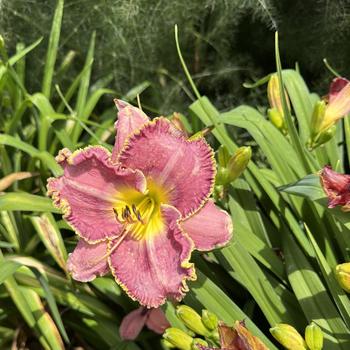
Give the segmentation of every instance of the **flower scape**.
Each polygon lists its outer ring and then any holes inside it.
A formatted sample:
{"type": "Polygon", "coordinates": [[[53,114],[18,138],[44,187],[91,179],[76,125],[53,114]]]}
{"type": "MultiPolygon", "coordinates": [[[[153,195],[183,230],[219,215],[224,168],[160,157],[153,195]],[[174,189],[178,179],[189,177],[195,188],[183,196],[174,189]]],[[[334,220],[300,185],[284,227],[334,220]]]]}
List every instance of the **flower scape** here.
{"type": "Polygon", "coordinates": [[[216,165],[213,151],[201,135],[190,139],[168,119],[161,117],[150,120],[143,111],[121,100],[115,100],[118,110],[118,120],[115,125],[117,134],[112,154],[103,146],[91,146],[72,152],[65,148],[55,158],[65,171],[62,176],[48,179],[48,195],[52,197],[55,206],[61,210],[65,219],[80,237],[79,243],[67,261],[68,270],[76,281],[87,282],[111,272],[117,282],[132,299],[147,307],[159,307],[167,298],[181,300],[188,289],[186,281],[196,279],[195,267],[190,261],[192,250],[207,251],[225,245],[231,239],[232,223],[230,216],[214,204],[210,197],[213,191],[216,172],[216,165]]]}

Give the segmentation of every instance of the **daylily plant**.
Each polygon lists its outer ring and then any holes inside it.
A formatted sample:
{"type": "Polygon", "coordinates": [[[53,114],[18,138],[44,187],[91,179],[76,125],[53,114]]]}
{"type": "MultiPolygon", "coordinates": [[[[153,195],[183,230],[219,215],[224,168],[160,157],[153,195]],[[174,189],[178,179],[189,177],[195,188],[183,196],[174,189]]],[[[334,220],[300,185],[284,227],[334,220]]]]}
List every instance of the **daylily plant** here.
{"type": "Polygon", "coordinates": [[[163,116],[151,121],[143,111],[123,101],[115,100],[118,109],[117,134],[112,155],[106,148],[99,146],[90,146],[72,153],[67,149],[61,150],[56,158],[64,170],[63,176],[48,179],[48,193],[53,199],[54,205],[61,209],[66,220],[81,238],[75,250],[69,257],[67,266],[74,279],[84,282],[90,281],[111,271],[117,282],[131,298],[148,307],[159,307],[168,297],[180,300],[188,289],[186,281],[196,279],[194,264],[189,261],[193,249],[205,251],[225,245],[231,238],[232,224],[230,216],[214,204],[210,197],[213,190],[216,168],[213,151],[203,137],[187,139],[182,131],[163,116]]]}

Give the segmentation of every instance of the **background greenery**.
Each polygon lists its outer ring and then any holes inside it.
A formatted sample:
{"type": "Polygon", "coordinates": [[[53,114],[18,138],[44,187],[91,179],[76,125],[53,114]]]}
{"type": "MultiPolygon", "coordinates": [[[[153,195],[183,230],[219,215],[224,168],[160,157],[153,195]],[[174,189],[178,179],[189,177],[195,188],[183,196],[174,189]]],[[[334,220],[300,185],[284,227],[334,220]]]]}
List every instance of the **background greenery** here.
{"type": "MultiPolygon", "coordinates": [[[[152,85],[143,96],[144,102],[165,113],[183,109],[184,103],[189,101],[178,82],[184,81],[173,41],[173,30],[175,22],[179,25],[184,55],[197,84],[202,92],[211,96],[216,105],[221,109],[246,101],[262,103],[258,91],[248,91],[241,88],[243,82],[265,75],[273,70],[273,32],[278,27],[281,38],[281,54],[286,66],[294,67],[295,62],[299,62],[303,74],[313,88],[320,92],[328,85],[329,75],[322,62],[324,56],[344,75],[350,75],[350,48],[348,44],[350,36],[350,6],[347,0],[314,0],[310,1],[294,0],[195,0],[191,1],[141,0],[67,0],[65,6],[61,38],[58,55],[60,64],[69,51],[74,53],[74,60],[62,79],[67,83],[80,70],[88,49],[92,32],[96,30],[96,45],[93,68],[93,82],[101,79],[123,96],[131,87],[148,80],[152,85]]],[[[27,87],[35,92],[40,84],[48,35],[56,0],[25,1],[21,0],[1,0],[0,5],[0,28],[11,53],[18,42],[30,43],[44,35],[44,41],[28,58],[27,87]]],[[[110,100],[104,102],[109,106],[110,100]]]]}

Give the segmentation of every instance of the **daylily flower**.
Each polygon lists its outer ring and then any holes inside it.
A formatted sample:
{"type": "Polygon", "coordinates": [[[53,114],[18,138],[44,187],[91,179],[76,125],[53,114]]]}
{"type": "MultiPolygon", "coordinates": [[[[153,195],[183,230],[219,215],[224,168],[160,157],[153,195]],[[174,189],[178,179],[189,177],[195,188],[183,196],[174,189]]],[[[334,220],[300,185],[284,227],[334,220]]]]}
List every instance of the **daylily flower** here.
{"type": "Polygon", "coordinates": [[[201,346],[197,346],[202,350],[270,350],[262,342],[260,339],[250,333],[248,329],[245,326],[244,321],[236,321],[234,327],[230,327],[224,324],[220,324],[218,328],[220,337],[220,349],[209,347],[201,346]]]}
{"type": "Polygon", "coordinates": [[[310,131],[310,137],[308,143],[309,148],[313,149],[323,144],[332,138],[336,131],[336,122],[350,113],[350,82],[344,78],[336,78],[331,82],[329,93],[326,98],[316,103],[311,120],[310,131]]]}
{"type": "Polygon", "coordinates": [[[320,178],[321,184],[328,198],[328,207],[333,208],[338,205],[341,205],[343,211],[350,211],[350,175],[342,174],[336,172],[332,170],[330,166],[325,166],[320,173],[320,178]]]}
{"type": "Polygon", "coordinates": [[[132,311],[124,317],[122,321],[119,329],[120,335],[123,340],[135,340],[145,325],[151,330],[158,334],[162,334],[170,325],[165,316],[161,308],[154,308],[148,309],[144,307],[140,307],[137,309],[132,311]]]}
{"type": "Polygon", "coordinates": [[[328,96],[328,103],[325,110],[325,115],[320,129],[325,130],[332,126],[336,121],[347,115],[350,111],[350,83],[347,79],[343,78],[334,78],[331,84],[328,96]]]}
{"type": "Polygon", "coordinates": [[[213,151],[202,137],[190,140],[166,118],[160,117],[151,121],[141,110],[122,101],[115,101],[119,110],[115,145],[112,153],[100,146],[92,146],[73,152],[63,149],[56,158],[65,171],[62,177],[48,179],[48,192],[57,207],[61,209],[66,220],[81,238],[75,250],[69,257],[67,267],[75,280],[86,282],[111,271],[116,281],[131,297],[147,307],[159,307],[168,297],[180,300],[188,289],[186,281],[196,279],[194,266],[189,260],[193,249],[206,251],[226,244],[231,238],[232,224],[230,216],[214,204],[210,197],[214,186],[215,166],[213,151]]]}

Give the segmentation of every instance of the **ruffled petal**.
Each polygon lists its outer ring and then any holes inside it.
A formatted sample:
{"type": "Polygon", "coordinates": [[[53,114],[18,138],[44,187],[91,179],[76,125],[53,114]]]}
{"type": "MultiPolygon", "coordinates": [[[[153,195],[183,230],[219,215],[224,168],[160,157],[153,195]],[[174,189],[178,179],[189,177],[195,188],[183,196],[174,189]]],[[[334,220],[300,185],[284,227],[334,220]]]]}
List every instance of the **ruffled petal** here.
{"type": "Polygon", "coordinates": [[[66,149],[62,150],[57,157],[57,159],[64,169],[64,175],[58,178],[52,178],[48,180],[48,194],[53,198],[55,206],[61,209],[67,222],[75,229],[76,233],[90,243],[96,243],[103,240],[115,238],[119,236],[122,226],[117,220],[113,209],[113,205],[118,197],[118,191],[128,188],[132,188],[143,193],[146,189],[146,180],[141,172],[125,168],[119,165],[113,165],[111,161],[109,152],[105,148],[98,146],[86,148],[73,153],[66,149]]]}
{"type": "Polygon", "coordinates": [[[156,333],[161,334],[163,334],[165,330],[171,326],[167,319],[166,318],[164,313],[162,309],[160,308],[151,308],[148,313],[148,317],[146,321],[146,326],[151,330],[156,333]]]}
{"type": "Polygon", "coordinates": [[[145,113],[141,110],[131,105],[124,101],[115,99],[114,101],[118,109],[118,119],[115,124],[116,132],[115,144],[112,155],[112,159],[114,162],[117,158],[119,153],[128,137],[131,135],[146,123],[149,122],[149,119],[145,113]]]}
{"type": "Polygon", "coordinates": [[[69,256],[67,262],[67,269],[71,274],[74,279],[78,281],[85,282],[91,281],[96,278],[94,277],[106,275],[110,270],[107,261],[107,243],[103,242],[95,244],[90,244],[85,241],[82,238],[78,243],[74,251],[69,256]]]}
{"type": "Polygon", "coordinates": [[[180,225],[193,241],[196,249],[203,251],[207,251],[224,245],[228,243],[232,236],[232,221],[228,213],[216,206],[212,200],[209,200],[199,211],[187,219],[180,222],[180,225]]]}
{"type": "Polygon", "coordinates": [[[171,122],[164,118],[160,117],[147,124],[137,133],[129,138],[128,142],[120,153],[119,160],[121,163],[128,167],[141,170],[145,175],[149,179],[165,189],[168,199],[167,203],[177,208],[181,213],[183,217],[189,216],[200,208],[210,195],[213,189],[215,174],[215,161],[212,150],[203,138],[196,139],[191,141],[186,139],[181,131],[176,128],[171,122]]]}
{"type": "Polygon", "coordinates": [[[110,251],[112,252],[108,260],[110,265],[111,270],[116,280],[128,294],[132,299],[137,300],[141,304],[148,307],[157,307],[164,303],[167,298],[174,298],[180,300],[183,296],[185,291],[187,291],[186,280],[195,278],[194,265],[188,262],[193,248],[193,243],[181,230],[177,223],[180,216],[179,212],[173,207],[162,205],[162,213],[164,224],[161,231],[152,233],[139,240],[134,239],[132,235],[127,235],[117,248],[112,248],[116,241],[110,242],[110,251]]]}
{"type": "Polygon", "coordinates": [[[336,172],[332,170],[330,166],[325,166],[320,173],[320,178],[321,184],[328,198],[328,207],[332,208],[338,205],[341,205],[343,210],[347,211],[350,210],[350,175],[342,174],[336,172]]]}
{"type": "Polygon", "coordinates": [[[144,326],[149,315],[149,310],[143,307],[139,307],[138,309],[132,311],[124,317],[122,321],[119,329],[120,337],[124,340],[135,340],[141,331],[144,326]]]}

